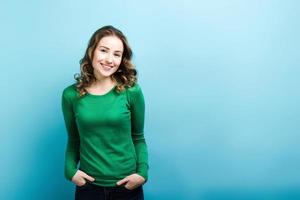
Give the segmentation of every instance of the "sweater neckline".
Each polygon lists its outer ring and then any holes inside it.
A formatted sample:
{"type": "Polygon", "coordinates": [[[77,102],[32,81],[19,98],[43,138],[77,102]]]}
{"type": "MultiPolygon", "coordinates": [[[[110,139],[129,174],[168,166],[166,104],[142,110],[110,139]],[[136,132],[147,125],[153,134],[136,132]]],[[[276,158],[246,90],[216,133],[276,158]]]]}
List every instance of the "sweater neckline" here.
{"type": "Polygon", "coordinates": [[[113,88],[112,88],[107,92],[103,94],[94,94],[87,92],[87,94],[86,92],[87,96],[96,97],[102,97],[107,96],[112,93],[113,93],[116,87],[115,85],[113,88]]]}

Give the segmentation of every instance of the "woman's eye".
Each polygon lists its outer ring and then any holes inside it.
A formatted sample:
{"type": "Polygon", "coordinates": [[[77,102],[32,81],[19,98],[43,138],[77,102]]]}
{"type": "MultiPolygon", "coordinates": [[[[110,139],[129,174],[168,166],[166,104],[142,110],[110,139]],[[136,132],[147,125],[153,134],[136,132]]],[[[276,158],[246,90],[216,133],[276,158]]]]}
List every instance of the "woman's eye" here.
{"type": "Polygon", "coordinates": [[[117,57],[121,57],[121,55],[117,54],[114,55],[117,57]]]}
{"type": "Polygon", "coordinates": [[[101,52],[106,52],[106,50],[104,49],[100,49],[101,52]]]}

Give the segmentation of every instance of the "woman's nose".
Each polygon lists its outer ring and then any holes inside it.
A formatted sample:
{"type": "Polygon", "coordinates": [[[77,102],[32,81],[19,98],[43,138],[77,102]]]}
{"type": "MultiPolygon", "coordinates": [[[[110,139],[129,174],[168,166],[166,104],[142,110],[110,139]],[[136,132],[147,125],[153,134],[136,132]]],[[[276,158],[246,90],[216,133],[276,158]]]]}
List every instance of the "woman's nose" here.
{"type": "Polygon", "coordinates": [[[112,63],[113,59],[112,55],[108,54],[106,58],[106,61],[110,63],[112,63]]]}

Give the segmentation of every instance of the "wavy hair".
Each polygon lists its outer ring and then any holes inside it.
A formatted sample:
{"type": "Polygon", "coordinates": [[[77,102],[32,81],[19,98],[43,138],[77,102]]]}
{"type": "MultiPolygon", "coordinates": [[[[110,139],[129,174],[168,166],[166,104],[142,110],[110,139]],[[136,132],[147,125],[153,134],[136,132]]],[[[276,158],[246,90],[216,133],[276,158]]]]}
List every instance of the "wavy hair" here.
{"type": "Polygon", "coordinates": [[[105,26],[97,30],[92,36],[89,41],[84,57],[80,61],[80,74],[78,73],[74,75],[76,81],[76,88],[79,93],[80,98],[87,93],[86,88],[90,86],[96,79],[94,75],[92,63],[94,52],[99,42],[103,37],[110,36],[116,36],[122,41],[124,49],[121,62],[119,67],[117,71],[112,75],[112,79],[117,82],[115,89],[118,93],[122,91],[127,87],[132,87],[137,81],[137,71],[131,61],[132,57],[132,51],[129,45],[125,36],[121,31],[110,25],[109,26],[105,26]]]}

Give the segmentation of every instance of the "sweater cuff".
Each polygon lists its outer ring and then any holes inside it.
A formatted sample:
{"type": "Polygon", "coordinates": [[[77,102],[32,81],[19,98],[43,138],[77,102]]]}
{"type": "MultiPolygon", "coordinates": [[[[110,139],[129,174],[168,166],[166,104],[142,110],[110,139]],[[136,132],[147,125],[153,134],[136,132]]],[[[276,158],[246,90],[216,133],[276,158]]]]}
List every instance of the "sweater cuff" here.
{"type": "Polygon", "coordinates": [[[65,168],[65,172],[64,172],[66,179],[72,181],[73,176],[74,176],[77,171],[77,168],[65,168]]]}
{"type": "Polygon", "coordinates": [[[145,183],[148,179],[148,164],[144,163],[140,163],[142,164],[139,164],[137,170],[137,174],[138,174],[144,178],[145,179],[145,183]]]}

